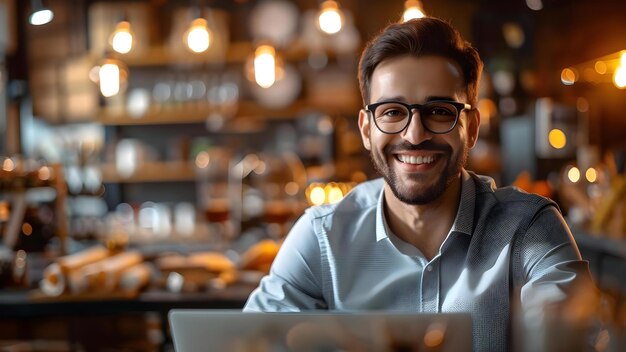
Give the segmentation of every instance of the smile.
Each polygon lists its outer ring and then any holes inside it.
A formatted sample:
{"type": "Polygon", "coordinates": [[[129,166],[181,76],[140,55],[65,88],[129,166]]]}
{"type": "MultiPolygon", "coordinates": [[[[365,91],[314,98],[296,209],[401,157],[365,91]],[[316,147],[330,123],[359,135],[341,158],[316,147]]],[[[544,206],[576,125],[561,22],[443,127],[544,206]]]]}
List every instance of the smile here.
{"type": "Polygon", "coordinates": [[[435,161],[436,159],[437,158],[433,155],[427,156],[420,156],[400,155],[396,155],[396,159],[403,163],[408,164],[416,165],[429,164],[435,161]]]}

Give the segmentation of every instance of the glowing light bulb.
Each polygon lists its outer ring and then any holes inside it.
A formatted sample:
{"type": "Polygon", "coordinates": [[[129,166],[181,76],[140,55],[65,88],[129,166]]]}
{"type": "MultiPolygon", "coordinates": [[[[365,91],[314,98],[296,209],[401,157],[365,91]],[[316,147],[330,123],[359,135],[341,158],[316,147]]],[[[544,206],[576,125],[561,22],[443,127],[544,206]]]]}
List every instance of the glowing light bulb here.
{"type": "Polygon", "coordinates": [[[100,67],[99,74],[100,89],[101,93],[104,97],[110,97],[114,96],[119,93],[120,89],[120,68],[116,64],[112,63],[106,63],[100,67]]]}
{"type": "Polygon", "coordinates": [[[327,199],[328,197],[328,202],[332,204],[338,202],[342,199],[343,199],[344,195],[342,191],[339,187],[334,186],[329,189],[327,199]]]}
{"type": "Polygon", "coordinates": [[[202,18],[196,18],[191,24],[189,28],[185,34],[185,41],[188,48],[192,51],[196,53],[200,53],[206,51],[209,47],[211,43],[211,32],[208,27],[208,24],[206,20],[202,18]]]}
{"type": "Polygon", "coordinates": [[[406,22],[412,19],[422,18],[426,16],[423,10],[422,3],[418,0],[407,0],[405,3],[405,9],[403,15],[403,22],[406,22]]]}
{"type": "Polygon", "coordinates": [[[255,50],[254,65],[254,75],[256,83],[263,88],[269,88],[276,82],[276,64],[275,49],[269,45],[261,45],[255,50]]]}
{"type": "Polygon", "coordinates": [[[116,27],[115,31],[114,31],[110,40],[113,50],[119,53],[123,54],[127,54],[132,50],[133,44],[133,35],[131,31],[131,27],[129,21],[120,21],[116,27]]]}
{"type": "Polygon", "coordinates": [[[577,76],[576,72],[572,69],[570,68],[566,68],[562,70],[561,75],[561,80],[564,85],[573,85],[577,80],[577,76]]]}
{"type": "Polygon", "coordinates": [[[613,81],[616,87],[622,89],[626,88],[626,66],[622,66],[617,68],[613,77],[613,81]]]}
{"type": "Polygon", "coordinates": [[[341,11],[337,2],[332,0],[327,0],[322,3],[318,20],[319,24],[321,30],[328,34],[333,34],[338,33],[342,29],[343,23],[343,15],[341,11]]]}
{"type": "Polygon", "coordinates": [[[54,17],[54,13],[50,10],[45,8],[40,8],[40,9],[32,13],[29,19],[30,24],[35,25],[37,26],[46,24],[50,22],[51,22],[54,17]]]}
{"type": "Polygon", "coordinates": [[[552,129],[549,133],[548,137],[550,145],[556,149],[560,149],[564,148],[567,142],[567,139],[565,134],[562,130],[558,129],[552,129]]]}
{"type": "Polygon", "coordinates": [[[319,186],[315,186],[311,191],[310,194],[309,199],[310,197],[310,202],[314,205],[319,205],[324,204],[326,197],[326,195],[323,187],[319,186]]]}
{"type": "Polygon", "coordinates": [[[597,179],[597,171],[593,168],[588,168],[585,174],[585,176],[588,182],[590,183],[594,183],[597,179]]]}
{"type": "Polygon", "coordinates": [[[580,177],[580,171],[577,167],[574,167],[570,168],[567,174],[569,180],[573,183],[575,183],[579,181],[580,177]]]}
{"type": "Polygon", "coordinates": [[[626,50],[622,50],[620,58],[620,62],[622,67],[626,67],[626,50]]]}

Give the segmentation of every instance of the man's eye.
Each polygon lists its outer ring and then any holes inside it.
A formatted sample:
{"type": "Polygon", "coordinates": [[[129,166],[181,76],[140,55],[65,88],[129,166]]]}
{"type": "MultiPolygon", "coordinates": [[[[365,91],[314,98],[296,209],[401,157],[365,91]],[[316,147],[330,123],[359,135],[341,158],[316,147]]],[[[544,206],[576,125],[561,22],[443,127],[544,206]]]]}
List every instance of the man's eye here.
{"type": "Polygon", "coordinates": [[[398,117],[404,115],[404,112],[396,109],[397,110],[389,110],[385,111],[383,115],[385,115],[391,117],[398,117]]]}
{"type": "Polygon", "coordinates": [[[442,107],[434,107],[429,110],[429,114],[434,115],[450,116],[454,116],[455,114],[455,112],[449,109],[442,107]]]}

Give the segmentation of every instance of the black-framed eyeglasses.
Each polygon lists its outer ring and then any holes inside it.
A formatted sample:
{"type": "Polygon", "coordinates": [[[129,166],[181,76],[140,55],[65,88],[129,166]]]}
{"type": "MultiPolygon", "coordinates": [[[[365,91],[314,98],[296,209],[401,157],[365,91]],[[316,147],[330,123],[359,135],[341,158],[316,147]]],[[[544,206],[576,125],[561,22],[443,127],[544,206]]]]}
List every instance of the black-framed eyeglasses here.
{"type": "Polygon", "coordinates": [[[453,101],[444,100],[428,101],[423,104],[408,104],[396,101],[386,101],[366,105],[365,109],[371,112],[373,116],[375,124],[380,131],[387,134],[393,134],[401,132],[410,124],[413,114],[413,109],[418,109],[420,120],[425,129],[435,134],[444,134],[453,130],[457,124],[461,111],[467,109],[473,109],[470,104],[453,101]]]}

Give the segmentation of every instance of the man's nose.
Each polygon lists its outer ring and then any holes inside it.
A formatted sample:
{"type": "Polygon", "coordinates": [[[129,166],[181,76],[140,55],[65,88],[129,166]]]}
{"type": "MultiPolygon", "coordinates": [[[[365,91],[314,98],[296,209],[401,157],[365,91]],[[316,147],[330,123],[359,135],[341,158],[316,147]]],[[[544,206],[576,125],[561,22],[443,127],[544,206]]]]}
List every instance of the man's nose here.
{"type": "Polygon", "coordinates": [[[425,128],[422,122],[420,113],[418,109],[413,109],[411,112],[411,120],[408,126],[401,133],[403,138],[409,142],[416,145],[426,140],[432,139],[432,133],[425,128]]]}

